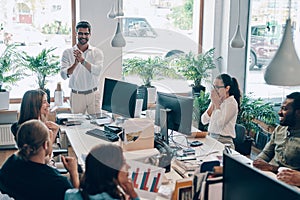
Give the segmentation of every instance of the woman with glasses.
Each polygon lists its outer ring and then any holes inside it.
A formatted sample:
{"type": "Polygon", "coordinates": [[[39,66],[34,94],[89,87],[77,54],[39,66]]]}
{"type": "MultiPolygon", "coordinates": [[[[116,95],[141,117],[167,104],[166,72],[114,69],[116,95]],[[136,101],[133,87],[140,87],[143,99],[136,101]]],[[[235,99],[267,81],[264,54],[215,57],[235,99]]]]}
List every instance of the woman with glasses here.
{"type": "Polygon", "coordinates": [[[209,123],[208,130],[210,136],[216,139],[222,143],[227,145],[234,149],[234,144],[232,139],[236,137],[235,128],[237,117],[240,107],[240,102],[241,94],[237,80],[233,77],[227,74],[221,74],[216,77],[213,84],[213,88],[210,95],[211,102],[208,108],[205,112],[201,117],[201,121],[204,125],[209,123]]]}
{"type": "Polygon", "coordinates": [[[66,191],[65,196],[65,200],[76,200],[99,199],[104,199],[108,200],[117,199],[125,199],[138,200],[139,198],[137,194],[134,190],[133,184],[128,177],[128,169],[129,167],[124,158],[123,153],[121,147],[116,145],[110,144],[101,144],[101,145],[94,147],[87,156],[85,162],[85,172],[81,180],[80,186],[81,190],[75,189],[70,189],[66,191]]]}

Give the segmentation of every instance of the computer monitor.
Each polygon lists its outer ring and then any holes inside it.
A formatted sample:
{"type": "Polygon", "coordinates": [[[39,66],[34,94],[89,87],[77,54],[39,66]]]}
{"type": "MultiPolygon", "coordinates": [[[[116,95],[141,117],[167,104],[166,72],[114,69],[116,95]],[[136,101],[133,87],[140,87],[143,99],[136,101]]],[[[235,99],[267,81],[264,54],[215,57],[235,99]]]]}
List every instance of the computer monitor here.
{"type": "Polygon", "coordinates": [[[134,116],[136,103],[137,93],[138,86],[134,84],[117,80],[106,78],[105,78],[103,94],[102,105],[102,110],[103,110],[116,114],[120,115],[124,117],[133,118],[134,116]]]}
{"type": "Polygon", "coordinates": [[[161,135],[164,141],[168,144],[168,129],[176,131],[187,135],[191,135],[192,118],[193,108],[193,98],[166,93],[161,92],[157,92],[156,109],[155,120],[155,124],[161,127],[161,135]]]}
{"type": "Polygon", "coordinates": [[[253,167],[248,164],[245,164],[235,158],[224,151],[223,158],[223,200],[264,200],[268,199],[277,200],[287,199],[300,200],[300,192],[292,186],[288,185],[265,174],[258,169],[253,167]]]}

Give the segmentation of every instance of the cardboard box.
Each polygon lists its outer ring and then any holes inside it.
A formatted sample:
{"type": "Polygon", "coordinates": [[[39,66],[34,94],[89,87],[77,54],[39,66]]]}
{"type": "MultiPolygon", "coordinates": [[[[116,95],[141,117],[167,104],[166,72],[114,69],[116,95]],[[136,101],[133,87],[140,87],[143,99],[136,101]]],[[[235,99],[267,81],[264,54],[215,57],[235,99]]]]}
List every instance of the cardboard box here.
{"type": "Polygon", "coordinates": [[[122,145],[124,151],[129,151],[146,149],[150,149],[154,148],[154,124],[152,120],[139,118],[132,118],[134,119],[129,119],[124,122],[123,126],[125,133],[124,141],[122,142],[121,147],[122,145]]]}

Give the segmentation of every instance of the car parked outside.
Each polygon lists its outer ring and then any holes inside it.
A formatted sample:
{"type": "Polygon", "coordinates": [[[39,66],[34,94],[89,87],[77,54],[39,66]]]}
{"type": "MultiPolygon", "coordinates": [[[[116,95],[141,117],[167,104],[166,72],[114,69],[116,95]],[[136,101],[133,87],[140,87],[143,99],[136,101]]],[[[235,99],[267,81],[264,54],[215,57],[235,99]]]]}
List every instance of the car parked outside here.
{"type": "Polygon", "coordinates": [[[123,35],[126,41],[126,45],[123,49],[123,53],[126,58],[131,55],[140,56],[159,55],[168,57],[177,54],[191,52],[189,51],[197,52],[197,43],[194,41],[187,35],[173,28],[168,20],[164,18],[159,18],[151,19],[151,23],[144,17],[123,17],[123,35]]]}
{"type": "Polygon", "coordinates": [[[12,24],[12,25],[5,28],[4,33],[4,39],[5,43],[10,44],[23,45],[21,46],[36,44],[42,45],[43,44],[46,42],[46,36],[37,29],[33,27],[34,26],[28,24],[16,23],[17,24],[12,24]]]}

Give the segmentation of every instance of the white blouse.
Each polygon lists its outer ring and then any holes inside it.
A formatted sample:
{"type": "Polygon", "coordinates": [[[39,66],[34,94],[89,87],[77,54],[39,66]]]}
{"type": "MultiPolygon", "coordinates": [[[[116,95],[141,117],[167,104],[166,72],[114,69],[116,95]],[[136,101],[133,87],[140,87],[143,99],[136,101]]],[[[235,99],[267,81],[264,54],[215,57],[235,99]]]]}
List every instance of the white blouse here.
{"type": "Polygon", "coordinates": [[[238,112],[238,105],[233,95],[224,100],[220,106],[220,109],[214,109],[210,117],[207,112],[207,110],[201,117],[201,121],[204,125],[209,123],[208,130],[209,133],[213,133],[222,135],[223,136],[229,136],[233,138],[235,138],[236,137],[235,128],[238,112]]]}

